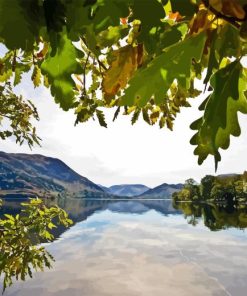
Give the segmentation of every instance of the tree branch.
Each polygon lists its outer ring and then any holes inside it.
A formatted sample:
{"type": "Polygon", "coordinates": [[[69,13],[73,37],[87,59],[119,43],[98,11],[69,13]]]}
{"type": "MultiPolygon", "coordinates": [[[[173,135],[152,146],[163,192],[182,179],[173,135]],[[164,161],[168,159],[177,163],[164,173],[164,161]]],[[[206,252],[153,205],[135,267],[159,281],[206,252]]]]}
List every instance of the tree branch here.
{"type": "Polygon", "coordinates": [[[217,18],[220,18],[228,22],[238,29],[240,28],[240,24],[237,23],[240,22],[244,21],[243,19],[239,19],[234,17],[229,17],[216,10],[215,8],[210,5],[208,0],[202,0],[203,4],[213,13],[214,13],[217,18]]]}

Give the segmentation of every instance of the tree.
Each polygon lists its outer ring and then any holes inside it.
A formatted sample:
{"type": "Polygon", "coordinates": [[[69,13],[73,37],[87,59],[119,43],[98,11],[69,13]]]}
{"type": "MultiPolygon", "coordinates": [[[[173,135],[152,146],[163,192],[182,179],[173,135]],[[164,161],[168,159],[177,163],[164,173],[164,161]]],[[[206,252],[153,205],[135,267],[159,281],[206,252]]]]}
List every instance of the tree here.
{"type": "MultiPolygon", "coordinates": [[[[46,241],[53,241],[54,237],[51,231],[58,224],[68,227],[73,223],[68,217],[68,214],[62,209],[56,206],[48,208],[44,205],[43,201],[39,199],[31,199],[29,203],[22,203],[22,213],[14,216],[5,213],[4,218],[0,219],[0,276],[3,276],[3,293],[7,287],[13,284],[12,279],[13,278],[24,280],[27,276],[32,277],[33,270],[44,270],[45,267],[50,268],[54,259],[50,253],[42,246],[37,246],[33,245],[46,241]]],[[[0,199],[0,208],[3,202],[0,199]]]]}
{"type": "MultiPolygon", "coordinates": [[[[35,88],[42,84],[49,88],[56,102],[65,110],[74,109],[76,117],[75,123],[84,122],[91,118],[97,117],[102,126],[107,127],[102,107],[116,109],[113,120],[117,118],[120,111],[132,116],[131,121],[133,125],[141,115],[147,123],[153,125],[158,123],[161,128],[165,126],[172,130],[175,117],[182,107],[189,107],[188,98],[196,98],[201,92],[194,87],[195,78],[203,79],[208,96],[199,109],[204,112],[202,117],[192,123],[191,127],[195,132],[190,144],[196,145],[195,154],[200,165],[210,155],[214,156],[216,166],[221,159],[219,149],[227,149],[230,142],[230,136],[240,136],[237,112],[247,113],[246,88],[246,70],[242,60],[247,50],[247,0],[151,0],[147,1],[131,0],[18,0],[12,1],[2,0],[0,4],[0,41],[7,47],[7,53],[0,60],[0,82],[16,85],[22,82],[22,73],[32,72],[31,78],[35,88]]],[[[20,134],[19,144],[24,140],[30,141],[20,134]]],[[[5,112],[0,105],[0,113],[5,112]]],[[[17,107],[13,106],[15,112],[17,107]]]]}
{"type": "Polygon", "coordinates": [[[194,186],[195,184],[196,186],[196,181],[192,178],[188,178],[190,179],[185,180],[185,186],[190,187],[194,186]]]}
{"type": "Polygon", "coordinates": [[[201,191],[202,197],[206,200],[210,199],[211,195],[212,187],[213,189],[214,185],[215,177],[210,175],[207,175],[201,179],[201,191]]]}
{"type": "Polygon", "coordinates": [[[23,96],[18,96],[13,93],[12,88],[9,82],[4,85],[0,85],[0,126],[7,126],[10,128],[6,129],[0,130],[0,138],[3,140],[11,136],[15,137],[17,143],[21,144],[26,141],[30,148],[35,143],[39,145],[40,138],[36,134],[36,129],[32,126],[31,119],[33,116],[33,119],[39,120],[39,117],[36,108],[30,100],[26,101],[21,97],[23,96]]]}

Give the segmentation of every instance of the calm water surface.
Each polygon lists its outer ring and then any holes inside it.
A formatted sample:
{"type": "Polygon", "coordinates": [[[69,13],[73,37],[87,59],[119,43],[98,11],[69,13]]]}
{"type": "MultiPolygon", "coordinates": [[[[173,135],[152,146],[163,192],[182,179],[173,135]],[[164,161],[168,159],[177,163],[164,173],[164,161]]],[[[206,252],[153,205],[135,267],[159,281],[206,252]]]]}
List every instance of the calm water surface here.
{"type": "MultiPolygon", "coordinates": [[[[247,296],[247,238],[245,230],[234,227],[227,228],[223,226],[220,231],[212,231],[205,225],[207,218],[201,219],[197,213],[185,219],[184,213],[174,208],[169,200],[151,201],[114,201],[78,200],[63,200],[59,205],[63,207],[70,213],[75,223],[69,230],[58,229],[56,241],[46,245],[47,249],[56,259],[51,270],[35,273],[33,278],[24,282],[17,282],[6,291],[5,295],[34,296],[127,296],[161,296],[186,295],[194,296],[217,295],[247,296]]],[[[18,210],[18,203],[8,201],[2,211],[14,213],[18,210]]],[[[241,221],[247,217],[245,211],[237,214],[241,221]]],[[[236,213],[228,213],[228,219],[236,219],[236,213]]],[[[222,212],[219,217],[222,224],[222,212]]]]}

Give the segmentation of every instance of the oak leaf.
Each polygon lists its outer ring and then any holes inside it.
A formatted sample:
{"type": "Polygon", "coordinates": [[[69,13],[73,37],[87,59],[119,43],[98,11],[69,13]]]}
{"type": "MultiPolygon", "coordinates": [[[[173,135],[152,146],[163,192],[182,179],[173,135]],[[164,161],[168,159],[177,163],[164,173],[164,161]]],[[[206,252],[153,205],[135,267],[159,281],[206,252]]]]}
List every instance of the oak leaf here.
{"type": "Polygon", "coordinates": [[[132,45],[128,45],[112,52],[113,59],[108,70],[105,73],[102,85],[103,87],[103,91],[106,96],[112,96],[117,94],[119,90],[124,89],[127,84],[129,80],[133,75],[137,69],[142,63],[143,57],[143,45],[138,43],[138,46],[134,47],[132,45]]]}

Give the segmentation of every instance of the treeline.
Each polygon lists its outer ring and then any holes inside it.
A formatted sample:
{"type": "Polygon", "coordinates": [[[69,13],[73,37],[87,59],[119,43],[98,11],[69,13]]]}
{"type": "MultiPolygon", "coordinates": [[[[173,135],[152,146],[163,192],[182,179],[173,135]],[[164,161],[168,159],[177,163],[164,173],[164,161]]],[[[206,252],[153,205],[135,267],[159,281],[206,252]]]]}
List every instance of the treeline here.
{"type": "Polygon", "coordinates": [[[201,179],[201,183],[197,184],[195,180],[191,179],[186,180],[183,188],[179,191],[173,194],[173,201],[207,201],[235,203],[243,203],[247,202],[247,171],[242,174],[222,175],[217,176],[207,175],[201,179]]]}

